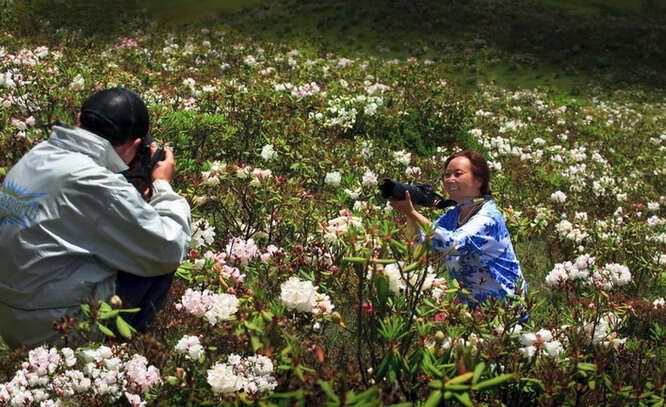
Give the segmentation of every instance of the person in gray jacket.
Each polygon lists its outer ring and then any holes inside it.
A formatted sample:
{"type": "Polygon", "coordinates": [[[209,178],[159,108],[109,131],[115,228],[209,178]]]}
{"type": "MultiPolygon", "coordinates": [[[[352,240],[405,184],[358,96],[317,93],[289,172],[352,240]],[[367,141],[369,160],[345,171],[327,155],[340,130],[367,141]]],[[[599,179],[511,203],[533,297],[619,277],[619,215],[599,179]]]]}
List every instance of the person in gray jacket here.
{"type": "Polygon", "coordinates": [[[175,170],[173,154],[167,149],[164,160],[158,162],[152,171],[152,195],[147,202],[140,192],[120,174],[134,158],[143,138],[149,136],[149,118],[146,106],[137,94],[125,88],[112,88],[95,93],[83,104],[76,127],[54,125],[50,138],[34,147],[8,173],[0,189],[0,335],[11,347],[61,342],[60,334],[52,328],[53,323],[66,316],[79,317],[79,305],[90,299],[108,300],[115,294],[120,295],[125,307],[141,306],[143,311],[130,322],[144,331],[166,298],[174,272],[187,253],[190,239],[191,219],[190,208],[186,200],[171,189],[170,182],[175,170]]]}

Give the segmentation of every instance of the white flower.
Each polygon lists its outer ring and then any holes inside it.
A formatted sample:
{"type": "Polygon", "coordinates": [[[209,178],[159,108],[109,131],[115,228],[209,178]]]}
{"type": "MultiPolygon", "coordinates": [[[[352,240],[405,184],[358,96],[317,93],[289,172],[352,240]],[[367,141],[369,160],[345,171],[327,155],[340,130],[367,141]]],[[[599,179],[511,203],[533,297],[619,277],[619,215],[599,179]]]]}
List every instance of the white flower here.
{"type": "Polygon", "coordinates": [[[199,360],[204,353],[202,345],[200,343],[199,337],[195,336],[191,336],[185,335],[179,341],[174,348],[177,353],[183,354],[189,359],[195,360],[199,360]]]}
{"type": "MultiPolygon", "coordinates": [[[[399,294],[408,288],[408,283],[412,286],[416,285],[422,277],[422,274],[417,272],[406,273],[401,274],[400,267],[404,268],[403,264],[399,266],[396,262],[385,266],[383,271],[389,280],[389,289],[395,294],[399,294]],[[403,278],[404,275],[407,279],[403,278]]],[[[427,272],[421,288],[423,290],[429,290],[435,281],[436,277],[434,273],[427,272]]]]}
{"type": "Polygon", "coordinates": [[[287,308],[302,312],[312,312],[317,303],[315,295],[315,287],[311,281],[302,281],[295,277],[290,277],[287,281],[281,284],[281,291],[280,298],[282,302],[287,308]]]}
{"type": "Polygon", "coordinates": [[[71,367],[75,365],[77,360],[75,356],[74,352],[71,348],[65,347],[61,349],[61,353],[63,354],[65,360],[65,364],[67,367],[71,367]]]}
{"type": "Polygon", "coordinates": [[[660,207],[660,204],[657,202],[648,202],[647,205],[647,209],[650,211],[659,211],[660,207]]]}
{"type": "Polygon", "coordinates": [[[411,158],[411,153],[408,153],[403,150],[392,153],[395,161],[403,165],[407,166],[410,164],[411,158]]]}
{"type": "Polygon", "coordinates": [[[416,177],[420,176],[422,172],[420,167],[408,167],[405,171],[406,174],[411,176],[416,177]]]}
{"type": "Polygon", "coordinates": [[[13,79],[12,75],[10,72],[0,73],[0,85],[11,89],[16,87],[16,83],[13,79]]]}
{"type": "Polygon", "coordinates": [[[345,188],[344,191],[344,193],[352,199],[356,200],[360,196],[361,190],[361,188],[359,188],[352,190],[345,188]]]}
{"type": "Polygon", "coordinates": [[[194,88],[196,82],[193,78],[189,77],[182,81],[183,85],[190,88],[194,88]]]}
{"type": "Polygon", "coordinates": [[[231,318],[238,310],[239,300],[233,295],[224,293],[222,294],[213,294],[211,307],[205,312],[204,317],[211,325],[215,326],[218,321],[231,319],[231,318]]]}
{"type": "Polygon", "coordinates": [[[664,220],[655,215],[653,216],[652,216],[646,220],[647,225],[652,228],[659,226],[664,223],[664,220]]]}
{"type": "Polygon", "coordinates": [[[77,74],[70,84],[70,88],[71,88],[75,90],[79,90],[83,88],[85,84],[85,81],[81,74],[77,74]]]}
{"type": "Polygon", "coordinates": [[[216,363],[211,369],[207,370],[207,381],[211,387],[214,393],[233,393],[239,391],[242,387],[243,383],[242,379],[235,374],[233,367],[225,363],[216,363]]]}
{"type": "Polygon", "coordinates": [[[549,330],[545,329],[542,329],[537,332],[536,333],[537,340],[539,343],[543,343],[551,341],[553,339],[552,334],[549,330]]]}
{"type": "Polygon", "coordinates": [[[604,266],[601,271],[605,278],[609,279],[613,286],[623,286],[629,283],[632,277],[628,267],[623,265],[614,263],[611,263],[604,266]]]}
{"type": "Polygon", "coordinates": [[[559,341],[549,341],[551,342],[546,342],[544,345],[544,349],[546,353],[550,356],[555,357],[562,353],[564,349],[562,345],[559,341]]]}
{"type": "Polygon", "coordinates": [[[341,176],[340,172],[336,171],[332,172],[330,172],[326,174],[324,182],[326,183],[324,184],[330,185],[335,187],[340,185],[341,181],[341,176]]]}
{"type": "Polygon", "coordinates": [[[535,354],[537,350],[535,346],[528,346],[526,347],[520,348],[519,351],[524,357],[528,359],[532,359],[535,354]]]}
{"type": "Polygon", "coordinates": [[[27,124],[23,121],[18,119],[12,118],[10,122],[12,126],[18,129],[19,130],[23,131],[27,130],[27,124]]]}
{"type": "Polygon", "coordinates": [[[215,228],[209,225],[207,220],[203,218],[193,223],[192,228],[192,236],[190,246],[193,249],[197,249],[203,246],[212,244],[214,240],[215,234],[215,228]]]}
{"type": "Polygon", "coordinates": [[[268,144],[263,147],[260,155],[264,160],[269,161],[274,159],[277,158],[277,152],[274,151],[274,147],[272,144],[268,144]]]}
{"type": "Polygon", "coordinates": [[[563,192],[558,190],[552,194],[551,194],[550,198],[552,202],[557,203],[563,203],[567,200],[567,196],[563,192]]]}
{"type": "Polygon", "coordinates": [[[527,346],[533,345],[533,344],[537,342],[537,338],[536,334],[531,332],[527,332],[527,333],[522,334],[519,336],[519,340],[522,345],[527,346]]]}
{"type": "Polygon", "coordinates": [[[362,180],[362,186],[365,187],[369,187],[376,186],[378,183],[377,176],[373,171],[369,170],[366,170],[364,174],[362,180]]]}
{"type": "Polygon", "coordinates": [[[666,306],[666,300],[662,297],[655,299],[652,304],[655,309],[658,308],[666,306]]]}

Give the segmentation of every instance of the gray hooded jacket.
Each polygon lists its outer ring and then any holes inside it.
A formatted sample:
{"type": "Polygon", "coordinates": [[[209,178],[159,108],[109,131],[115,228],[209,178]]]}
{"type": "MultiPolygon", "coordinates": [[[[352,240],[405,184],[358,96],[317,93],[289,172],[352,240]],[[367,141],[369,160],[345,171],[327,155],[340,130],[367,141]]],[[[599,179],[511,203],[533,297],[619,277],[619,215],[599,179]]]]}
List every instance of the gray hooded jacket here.
{"type": "Polygon", "coordinates": [[[153,183],[154,193],[150,201],[146,203],[137,190],[118,173],[128,168],[107,140],[83,129],[55,126],[49,139],[36,146],[11,169],[0,189],[0,334],[10,346],[31,345],[43,342],[58,342],[58,335],[51,327],[51,322],[65,315],[75,316],[81,303],[89,297],[106,300],[115,293],[116,270],[120,270],[140,276],[155,276],[173,272],[186,254],[190,238],[191,217],[188,202],[172,190],[168,182],[158,180],[153,183]]]}

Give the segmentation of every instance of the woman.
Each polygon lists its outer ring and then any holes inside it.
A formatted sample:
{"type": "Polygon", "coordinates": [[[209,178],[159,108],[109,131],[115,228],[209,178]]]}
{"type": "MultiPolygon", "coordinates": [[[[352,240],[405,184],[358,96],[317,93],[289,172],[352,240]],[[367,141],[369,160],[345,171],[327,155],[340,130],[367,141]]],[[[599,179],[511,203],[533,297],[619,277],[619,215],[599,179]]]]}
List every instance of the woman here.
{"type": "MultiPolygon", "coordinates": [[[[446,262],[450,275],[461,283],[472,294],[462,299],[470,305],[476,305],[485,301],[491,297],[500,298],[516,293],[518,283],[523,291],[526,287],[503,218],[496,205],[490,198],[489,182],[490,172],[487,162],[483,156],[473,150],[466,150],[453,155],[446,160],[443,182],[449,198],[458,204],[449,210],[435,222],[432,240],[432,248],[446,253],[446,262]]],[[[421,226],[428,226],[432,224],[414,208],[407,191],[405,200],[391,200],[391,206],[406,216],[408,228],[415,233],[421,226]]]]}

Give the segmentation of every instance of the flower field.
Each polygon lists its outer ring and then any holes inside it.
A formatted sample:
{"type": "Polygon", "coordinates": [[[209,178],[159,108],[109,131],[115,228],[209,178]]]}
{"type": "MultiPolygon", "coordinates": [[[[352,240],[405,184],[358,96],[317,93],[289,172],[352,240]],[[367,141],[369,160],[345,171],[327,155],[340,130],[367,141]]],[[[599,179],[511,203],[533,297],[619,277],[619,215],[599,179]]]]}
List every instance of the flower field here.
{"type": "MultiPolygon", "coordinates": [[[[485,58],[502,61],[507,55],[477,40],[443,53],[429,51],[427,42],[404,56],[382,48],[377,52],[327,48],[327,41],[273,42],[234,28],[284,17],[294,2],[287,1],[210,23],[165,26],[127,4],[127,13],[110,12],[124,2],[100,3],[98,13],[110,18],[63,25],[63,14],[76,15],[76,6],[50,17],[40,7],[15,7],[0,17],[0,179],[33,146],[46,139],[54,121],[72,124],[83,100],[96,90],[119,85],[137,90],[150,107],[153,137],[173,150],[178,170],[173,187],[189,200],[194,220],[191,252],[178,269],[169,299],[149,334],[138,335],[118,317],[129,311],[117,302],[83,305],[81,314],[55,324],[65,338],[75,329],[95,339],[90,345],[9,349],[0,342],[0,406],[58,406],[339,405],[362,406],[397,405],[544,405],[664,405],[666,393],[666,93],[658,85],[661,73],[652,73],[654,59],[640,62],[622,87],[608,83],[608,76],[595,70],[575,96],[557,90],[557,82],[548,87],[501,86],[491,81],[467,82],[459,78],[485,58]],[[458,300],[465,287],[449,277],[442,259],[424,243],[414,244],[403,233],[403,219],[381,198],[377,186],[385,177],[412,184],[426,181],[440,190],[444,159],[465,147],[481,151],[491,163],[493,197],[504,214],[529,289],[511,302],[494,301],[472,310],[458,300]],[[523,310],[530,312],[527,321],[518,322],[523,310]]],[[[664,55],[648,43],[638,41],[627,53],[664,55]]],[[[643,35],[663,38],[663,26],[648,20],[643,35]]],[[[427,208],[422,211],[434,221],[442,212],[427,208]]]]}

